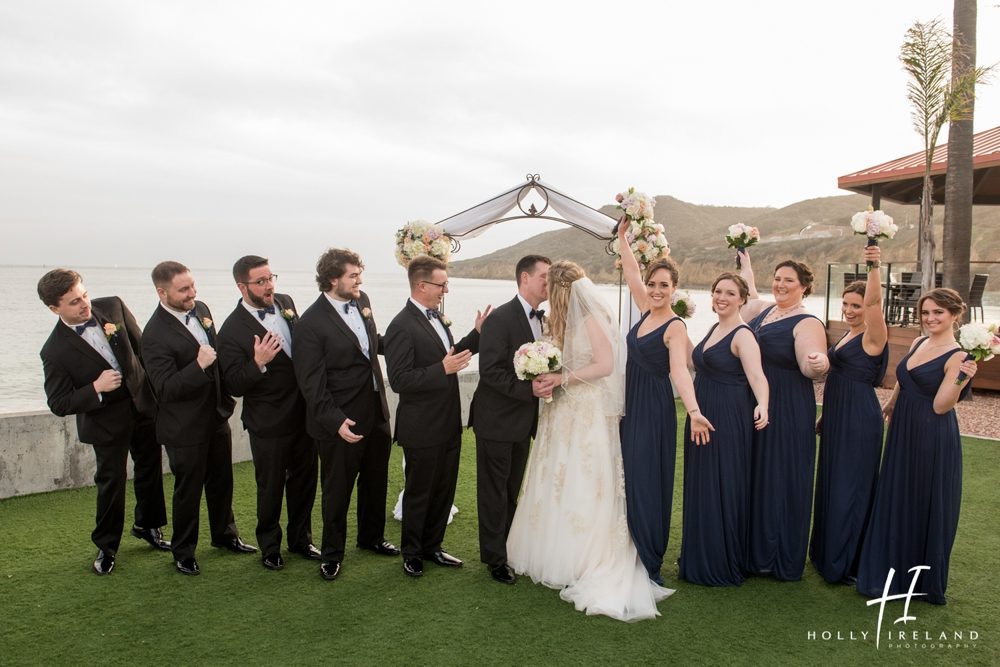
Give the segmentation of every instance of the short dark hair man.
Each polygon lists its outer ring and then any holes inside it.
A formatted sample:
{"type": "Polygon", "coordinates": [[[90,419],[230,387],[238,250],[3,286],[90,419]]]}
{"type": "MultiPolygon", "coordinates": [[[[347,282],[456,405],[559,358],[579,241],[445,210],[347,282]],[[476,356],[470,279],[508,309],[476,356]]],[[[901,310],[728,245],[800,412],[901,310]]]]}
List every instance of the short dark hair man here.
{"type": "Polygon", "coordinates": [[[253,553],[258,550],[240,540],[232,510],[233,481],[231,433],[228,420],[236,403],[226,392],[216,358],[216,332],[209,308],[198,300],[194,280],[188,268],[179,262],[167,261],[157,265],[150,274],[160,301],[144,328],[142,356],[159,405],[156,423],[157,438],[166,450],[171,470],[175,477],[172,507],[173,531],[172,550],[177,572],[195,576],[201,572],[195,556],[197,544],[202,490],[206,496],[212,545],[238,553],[253,553]]]}
{"type": "Polygon", "coordinates": [[[280,551],[282,532],[280,524],[283,496],[287,498],[287,539],[289,551],[317,560],[321,554],[312,543],[311,517],[317,486],[317,449],[305,426],[305,405],[297,384],[292,362],[294,333],[298,316],[292,297],[275,292],[277,275],[273,273],[266,258],[249,254],[237,260],[233,268],[233,276],[242,298],[220,328],[218,336],[218,354],[225,385],[232,395],[243,397],[242,421],[249,434],[257,488],[257,520],[256,535],[264,568],[282,570],[284,563],[280,551]]]}
{"type": "Polygon", "coordinates": [[[547,276],[551,260],[541,255],[529,255],[520,259],[515,269],[518,293],[511,301],[498,307],[483,324],[479,347],[479,381],[470,410],[470,423],[476,434],[477,462],[477,497],[479,528],[480,558],[487,566],[494,580],[509,584],[515,583],[515,575],[507,563],[506,544],[528,458],[530,442],[537,428],[539,396],[530,381],[519,380],[514,372],[513,358],[520,345],[542,338],[544,311],[538,307],[547,299],[547,276]]]}
{"type": "Polygon", "coordinates": [[[113,570],[124,526],[127,458],[130,452],[134,463],[136,502],[132,535],[145,540],[157,549],[170,550],[170,543],[163,539],[160,529],[166,522],[161,466],[161,450],[156,440],[154,422],[156,406],[140,357],[142,335],[133,315],[120,298],[112,296],[91,300],[77,272],[63,268],[50,270],[38,282],[37,291],[41,301],[60,318],[41,350],[48,406],[59,417],[75,413],[80,441],[93,445],[96,459],[97,517],[92,539],[99,550],[93,565],[94,573],[105,576],[113,570]]]}
{"type": "Polygon", "coordinates": [[[326,580],[336,579],[340,572],[345,550],[348,511],[353,488],[357,480],[357,547],[383,555],[396,556],[400,551],[384,538],[388,465],[391,443],[385,385],[378,359],[384,348],[367,296],[360,288],[364,266],[359,256],[350,250],[331,248],[318,259],[315,278],[321,294],[304,312],[296,328],[294,363],[299,386],[305,398],[308,432],[317,440],[321,463],[323,531],[320,576],[326,580]]]}

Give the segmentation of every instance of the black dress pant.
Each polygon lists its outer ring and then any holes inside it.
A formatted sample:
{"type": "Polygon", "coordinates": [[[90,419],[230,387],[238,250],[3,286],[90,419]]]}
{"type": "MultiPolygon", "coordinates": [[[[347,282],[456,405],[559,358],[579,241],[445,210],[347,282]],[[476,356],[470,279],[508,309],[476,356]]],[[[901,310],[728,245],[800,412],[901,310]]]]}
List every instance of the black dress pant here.
{"type": "Polygon", "coordinates": [[[311,517],[316,494],[318,469],[317,450],[315,442],[302,427],[287,434],[274,437],[263,437],[250,432],[249,437],[254,466],[257,491],[257,517],[256,536],[262,555],[280,553],[282,534],[280,520],[283,498],[287,498],[287,540],[289,548],[301,550],[312,543],[311,517]]]}
{"type": "Polygon", "coordinates": [[[208,509],[210,533],[212,542],[223,543],[239,536],[232,510],[233,482],[231,433],[228,422],[222,422],[208,440],[184,447],[165,447],[172,472],[175,476],[172,513],[173,517],[172,550],[175,561],[194,557],[198,539],[201,496],[204,489],[208,509]]]}
{"type": "Polygon", "coordinates": [[[357,545],[372,546],[384,540],[388,467],[391,445],[389,426],[383,422],[374,427],[372,432],[356,443],[348,443],[340,438],[319,441],[318,446],[321,459],[323,534],[321,551],[323,561],[342,561],[345,550],[348,512],[353,488],[357,482],[357,545]]]}
{"type": "Polygon", "coordinates": [[[517,505],[517,501],[524,475],[530,447],[530,438],[517,442],[504,442],[477,438],[477,504],[479,528],[480,560],[490,566],[505,564],[507,559],[506,541],[517,505]]]}
{"type": "Polygon", "coordinates": [[[420,558],[441,550],[448,519],[454,499],[459,467],[461,444],[461,433],[448,442],[430,447],[404,447],[405,457],[405,481],[402,507],[403,515],[402,521],[401,550],[404,558],[420,558]]]}

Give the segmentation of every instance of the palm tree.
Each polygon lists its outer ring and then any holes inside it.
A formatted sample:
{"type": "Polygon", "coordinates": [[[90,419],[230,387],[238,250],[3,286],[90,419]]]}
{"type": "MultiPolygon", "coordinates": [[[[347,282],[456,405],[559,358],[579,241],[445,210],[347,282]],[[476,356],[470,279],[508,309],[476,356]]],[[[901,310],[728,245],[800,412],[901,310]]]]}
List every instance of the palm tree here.
{"type": "Polygon", "coordinates": [[[935,272],[934,261],[935,245],[932,220],[933,194],[931,171],[932,158],[941,128],[948,121],[962,118],[966,113],[968,102],[974,95],[975,85],[986,77],[987,68],[973,67],[962,75],[950,74],[953,46],[953,39],[942,26],[939,18],[926,23],[917,22],[907,30],[901,50],[900,59],[911,80],[907,85],[907,96],[913,108],[911,115],[916,130],[923,138],[925,155],[920,214],[920,269],[923,274],[923,290],[933,289],[935,272]]]}
{"type": "MultiPolygon", "coordinates": [[[[965,112],[962,117],[951,120],[949,127],[943,237],[944,275],[944,284],[964,295],[969,293],[969,266],[971,246],[973,202],[973,137],[974,95],[969,95],[961,103],[965,112]]],[[[954,76],[962,76],[974,69],[976,57],[977,0],[954,0],[952,72],[954,76]]]]}

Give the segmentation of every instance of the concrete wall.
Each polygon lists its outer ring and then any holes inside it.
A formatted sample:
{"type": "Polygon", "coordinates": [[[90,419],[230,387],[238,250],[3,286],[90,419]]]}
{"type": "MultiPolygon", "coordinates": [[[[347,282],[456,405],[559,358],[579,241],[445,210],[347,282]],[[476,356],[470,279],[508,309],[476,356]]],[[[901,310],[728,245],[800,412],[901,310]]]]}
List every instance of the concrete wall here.
{"type": "MultiPolygon", "coordinates": [[[[46,411],[0,414],[0,498],[93,485],[95,462],[93,448],[78,441],[75,416],[60,418],[46,411]]],[[[233,433],[233,462],[241,462],[251,459],[248,437],[239,418],[242,403],[238,403],[230,422],[233,433]]],[[[467,423],[469,405],[478,380],[478,371],[462,372],[459,377],[462,405],[463,423],[467,423]]],[[[394,414],[397,401],[396,394],[389,392],[390,413],[394,414]]],[[[164,454],[164,471],[169,472],[164,454]]]]}

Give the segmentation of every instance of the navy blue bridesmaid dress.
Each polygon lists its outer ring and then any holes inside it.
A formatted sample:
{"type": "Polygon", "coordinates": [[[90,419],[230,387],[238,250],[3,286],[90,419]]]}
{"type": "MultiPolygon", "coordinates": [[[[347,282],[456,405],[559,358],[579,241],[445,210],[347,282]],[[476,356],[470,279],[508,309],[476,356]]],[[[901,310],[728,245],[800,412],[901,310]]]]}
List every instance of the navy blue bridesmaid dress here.
{"type": "Polygon", "coordinates": [[[958,424],[954,409],[938,416],[933,410],[933,401],[945,375],[945,365],[952,355],[964,353],[955,348],[911,369],[906,367],[913,350],[898,363],[896,374],[900,389],[889,424],[881,472],[859,562],[857,590],[868,597],[881,597],[890,568],[895,570],[889,595],[907,593],[913,575],[908,571],[915,566],[930,566],[929,570],[920,571],[914,592],[923,595],[914,599],[945,605],[950,555],[959,522],[962,480],[962,452],[958,424]]]}
{"type": "Polygon", "coordinates": [[[794,327],[804,319],[816,317],[808,314],[789,316],[765,325],[761,323],[773,306],[761,313],[748,324],[755,333],[760,347],[764,372],[769,384],[769,424],[764,430],[755,431],[751,457],[751,482],[749,532],[748,570],[755,574],[766,574],[780,580],[794,581],[801,579],[805,564],[809,535],[816,447],[815,425],[816,405],[812,380],[801,374],[795,354],[794,327]]]}
{"type": "Polygon", "coordinates": [[[880,405],[874,389],[883,379],[888,365],[888,344],[879,355],[871,356],[863,349],[863,335],[857,335],[838,349],[836,344],[829,348],[830,371],[825,383],[810,558],[817,571],[829,583],[852,583],[857,574],[857,563],[862,538],[873,500],[882,448],[883,419],[880,405]]]}
{"type": "Polygon", "coordinates": [[[683,524],[679,576],[689,582],[709,586],[731,586],[741,584],[745,578],[747,539],[747,515],[750,479],[750,454],[753,436],[753,414],[755,400],[739,359],[731,351],[733,336],[741,329],[749,329],[742,324],[706,350],[705,345],[717,324],[694,349],[693,358],[696,374],[694,385],[699,409],[715,428],[707,445],[696,446],[691,439],[689,417],[685,428],[683,508],[683,524]]]}
{"type": "Polygon", "coordinates": [[[676,417],[674,397],[669,375],[669,352],[663,341],[664,331],[677,317],[672,318],[656,329],[639,338],[638,331],[649,312],[627,334],[628,352],[626,370],[625,412],[620,425],[628,526],[640,558],[652,581],[663,584],[660,570],[668,542],[671,514],[676,452],[676,417]]]}

